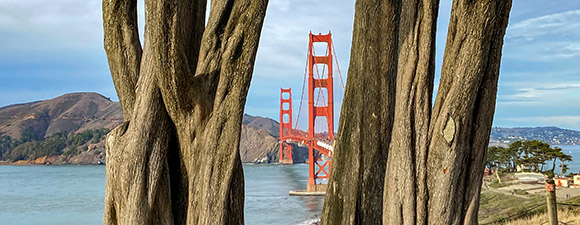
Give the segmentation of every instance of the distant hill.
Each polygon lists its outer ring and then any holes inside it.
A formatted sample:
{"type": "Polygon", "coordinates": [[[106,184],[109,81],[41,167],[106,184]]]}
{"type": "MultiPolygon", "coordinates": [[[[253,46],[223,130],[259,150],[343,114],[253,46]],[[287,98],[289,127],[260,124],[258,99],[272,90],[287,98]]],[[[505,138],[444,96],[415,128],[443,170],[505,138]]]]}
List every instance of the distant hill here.
{"type": "MultiPolygon", "coordinates": [[[[104,136],[98,135],[99,140],[94,139],[92,133],[99,133],[103,130],[112,130],[123,121],[122,111],[119,104],[97,93],[71,93],[53,99],[0,107],[0,160],[8,160],[20,159],[32,161],[48,152],[52,155],[39,161],[49,161],[56,164],[92,164],[100,162],[105,158],[104,143],[104,136]],[[50,151],[45,150],[47,144],[51,147],[50,151]],[[57,151],[60,155],[55,155],[57,151]]],[[[241,136],[240,153],[243,162],[253,162],[268,163],[277,162],[279,157],[279,145],[277,139],[279,131],[279,123],[271,119],[257,116],[244,115],[241,136]]],[[[293,155],[296,162],[304,162],[307,158],[307,149],[295,146],[293,155]]]]}
{"type": "Polygon", "coordinates": [[[264,117],[257,116],[253,116],[246,114],[244,114],[242,124],[250,126],[259,129],[265,130],[271,135],[275,137],[279,137],[279,123],[276,121],[272,119],[264,117]]]}
{"type": "MultiPolygon", "coordinates": [[[[48,100],[0,107],[0,160],[6,160],[2,155],[8,156],[10,152],[5,149],[17,149],[11,153],[12,158],[34,160],[43,155],[42,152],[51,152],[52,158],[47,158],[55,163],[66,164],[91,164],[101,161],[104,157],[104,137],[100,132],[111,130],[120,124],[123,119],[120,104],[96,93],[72,93],[48,100]],[[53,152],[58,152],[62,156],[56,156],[53,152]]],[[[240,145],[240,154],[243,162],[251,162],[270,163],[279,161],[279,144],[277,139],[279,135],[279,123],[273,119],[245,114],[243,118],[240,145]]],[[[580,145],[580,131],[562,129],[557,127],[505,128],[494,127],[491,132],[490,145],[508,145],[514,141],[536,139],[554,145],[580,145]]],[[[307,160],[307,148],[293,146],[294,162],[303,162],[307,160]]]]}
{"type": "MultiPolygon", "coordinates": [[[[240,151],[242,162],[249,162],[270,163],[279,161],[279,144],[277,139],[279,136],[279,123],[273,119],[245,114],[243,118],[240,145],[240,151]]],[[[304,162],[308,159],[308,148],[300,147],[296,145],[293,145],[293,159],[295,163],[304,162]]]]}
{"type": "Polygon", "coordinates": [[[580,145],[580,131],[559,128],[551,126],[552,127],[538,127],[506,128],[494,127],[491,132],[490,139],[490,145],[508,145],[514,141],[523,140],[537,140],[548,143],[552,145],[580,145]]]}
{"type": "Polygon", "coordinates": [[[0,134],[12,137],[17,139],[22,137],[23,132],[30,132],[38,138],[41,139],[62,131],[77,133],[87,130],[99,129],[104,128],[110,130],[119,125],[123,119],[120,105],[101,95],[96,93],[70,93],[53,99],[28,103],[7,106],[0,108],[0,134]]]}

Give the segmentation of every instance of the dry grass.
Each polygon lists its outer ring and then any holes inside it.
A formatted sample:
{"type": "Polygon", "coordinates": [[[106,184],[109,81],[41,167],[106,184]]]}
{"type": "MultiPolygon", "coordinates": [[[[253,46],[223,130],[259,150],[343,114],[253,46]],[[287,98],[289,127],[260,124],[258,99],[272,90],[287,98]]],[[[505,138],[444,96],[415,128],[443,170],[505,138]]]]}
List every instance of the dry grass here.
{"type": "MultiPolygon", "coordinates": [[[[548,217],[546,213],[541,214],[537,215],[531,217],[512,221],[511,221],[505,224],[507,225],[537,225],[548,224],[548,217]]],[[[558,216],[559,224],[564,225],[580,225],[580,214],[577,214],[573,212],[567,210],[563,210],[558,212],[558,216]]]]}
{"type": "Polygon", "coordinates": [[[529,197],[519,197],[519,195],[506,195],[502,193],[489,191],[482,191],[480,200],[479,221],[482,224],[489,224],[500,223],[510,218],[520,218],[541,213],[545,210],[545,197],[540,195],[529,195],[529,197]]]}

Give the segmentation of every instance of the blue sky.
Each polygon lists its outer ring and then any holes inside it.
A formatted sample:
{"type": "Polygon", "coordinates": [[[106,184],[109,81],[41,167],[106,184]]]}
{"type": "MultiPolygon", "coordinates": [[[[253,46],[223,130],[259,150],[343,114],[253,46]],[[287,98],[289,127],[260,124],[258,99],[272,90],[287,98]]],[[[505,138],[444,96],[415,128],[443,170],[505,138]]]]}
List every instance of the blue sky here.
{"type": "MultiPolygon", "coordinates": [[[[65,93],[93,91],[117,99],[110,75],[102,43],[101,0],[25,0],[1,0],[0,5],[0,106],[52,98],[65,93]]],[[[494,126],[507,127],[530,126],[558,126],[566,128],[580,129],[580,2],[576,0],[547,1],[543,0],[515,0],[513,6],[504,46],[494,126]]],[[[293,88],[294,108],[297,112],[304,72],[309,31],[325,33],[331,29],[342,75],[347,76],[354,10],[354,1],[338,0],[270,0],[252,82],[245,111],[250,114],[278,118],[280,87],[293,88]]],[[[451,5],[451,0],[441,0],[437,39],[437,81],[442,60],[451,5]]],[[[338,118],[340,104],[335,109],[338,118]]]]}

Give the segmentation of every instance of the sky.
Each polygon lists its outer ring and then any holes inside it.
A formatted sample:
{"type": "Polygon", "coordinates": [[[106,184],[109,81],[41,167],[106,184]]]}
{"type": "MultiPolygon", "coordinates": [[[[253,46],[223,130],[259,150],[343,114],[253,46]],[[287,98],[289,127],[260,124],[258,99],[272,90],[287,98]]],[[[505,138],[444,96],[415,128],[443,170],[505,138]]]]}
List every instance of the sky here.
{"type": "MultiPolygon", "coordinates": [[[[53,98],[70,92],[97,92],[114,100],[118,100],[110,75],[104,50],[101,11],[101,0],[0,0],[0,106],[53,98]]],[[[494,125],[502,127],[553,126],[580,130],[580,0],[547,1],[543,0],[514,0],[504,44],[494,125]]],[[[354,12],[354,0],[270,0],[261,38],[252,81],[246,104],[246,113],[278,119],[280,88],[292,88],[295,114],[297,114],[301,96],[308,43],[308,33],[332,33],[336,54],[343,79],[347,78],[354,12]]],[[[437,89],[451,7],[451,0],[441,0],[436,45],[436,87],[437,89]]],[[[342,90],[336,70],[334,70],[336,94],[335,117],[339,115],[342,90]]],[[[140,27],[143,32],[143,4],[140,0],[140,27]]]]}

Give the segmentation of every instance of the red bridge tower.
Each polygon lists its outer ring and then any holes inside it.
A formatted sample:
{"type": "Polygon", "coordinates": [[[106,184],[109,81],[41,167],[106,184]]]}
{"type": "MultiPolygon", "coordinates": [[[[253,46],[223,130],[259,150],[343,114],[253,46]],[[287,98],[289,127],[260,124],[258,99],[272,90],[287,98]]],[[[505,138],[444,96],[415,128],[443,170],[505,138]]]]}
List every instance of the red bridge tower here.
{"type": "MultiPolygon", "coordinates": [[[[328,130],[328,141],[334,141],[334,123],[333,82],[332,65],[333,61],[332,54],[332,43],[331,32],[325,35],[321,34],[317,35],[309,34],[308,74],[308,99],[309,123],[308,134],[310,138],[315,138],[315,126],[316,118],[321,117],[325,117],[327,122],[328,130]],[[326,43],[326,55],[317,55],[314,50],[314,43],[326,43]],[[314,95],[317,89],[325,105],[319,106],[315,104],[314,95]],[[328,77],[324,78],[324,74],[320,74],[317,65],[320,64],[326,65],[328,77]],[[328,99],[324,98],[322,89],[326,89],[328,99]],[[317,77],[314,76],[316,70],[317,77]]],[[[319,143],[314,143],[309,145],[309,178],[307,190],[312,192],[325,191],[326,184],[322,186],[316,183],[318,179],[329,179],[330,175],[332,150],[327,154],[321,151],[315,152],[314,145],[319,143]],[[326,155],[327,160],[323,160],[321,155],[326,155]]]]}
{"type": "MultiPolygon", "coordinates": [[[[280,111],[279,136],[281,137],[292,136],[292,99],[291,88],[285,89],[281,88],[280,101],[280,111]],[[285,93],[289,93],[286,99],[284,96],[285,93]]],[[[292,147],[289,143],[285,142],[280,142],[280,157],[279,164],[293,164],[292,151],[292,147]]]]}
{"type": "Polygon", "coordinates": [[[307,134],[298,130],[293,133],[292,126],[292,102],[290,89],[281,89],[280,106],[280,164],[289,164],[293,163],[292,156],[292,147],[287,143],[292,143],[308,147],[309,151],[309,176],[307,188],[307,192],[324,192],[326,189],[326,184],[320,181],[323,179],[329,179],[332,163],[334,136],[333,68],[333,51],[331,33],[326,34],[309,34],[309,40],[307,74],[308,88],[308,116],[309,124],[307,134]],[[328,133],[315,133],[316,119],[320,117],[324,117],[327,123],[328,133]],[[325,55],[320,55],[316,54],[314,47],[314,43],[322,43],[326,44],[325,55]],[[318,65],[326,65],[322,72],[318,70],[318,65]],[[284,93],[288,93],[288,98],[284,97],[284,93]],[[316,101],[314,95],[318,93],[316,101]]]}

